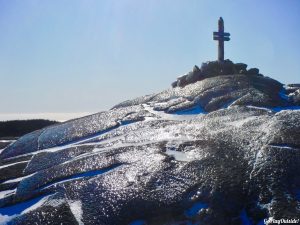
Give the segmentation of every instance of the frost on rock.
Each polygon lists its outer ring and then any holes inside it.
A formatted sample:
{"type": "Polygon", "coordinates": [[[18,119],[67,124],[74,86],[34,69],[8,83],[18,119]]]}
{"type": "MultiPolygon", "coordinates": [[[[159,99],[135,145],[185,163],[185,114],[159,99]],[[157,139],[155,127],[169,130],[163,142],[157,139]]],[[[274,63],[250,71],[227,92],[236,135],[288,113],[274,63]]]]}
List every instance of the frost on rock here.
{"type": "Polygon", "coordinates": [[[0,153],[0,224],[98,224],[103,225],[142,224],[258,224],[266,218],[299,218],[300,192],[300,111],[288,96],[292,90],[269,78],[254,75],[248,76],[241,74],[207,78],[187,86],[173,88],[157,94],[122,103],[111,110],[59,124],[23,136],[0,153]]]}

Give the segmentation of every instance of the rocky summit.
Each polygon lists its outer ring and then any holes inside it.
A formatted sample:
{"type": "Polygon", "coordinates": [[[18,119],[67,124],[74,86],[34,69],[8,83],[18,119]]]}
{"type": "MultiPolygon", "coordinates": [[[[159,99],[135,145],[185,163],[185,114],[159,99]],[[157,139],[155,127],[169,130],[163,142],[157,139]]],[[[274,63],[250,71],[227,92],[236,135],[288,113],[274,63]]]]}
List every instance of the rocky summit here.
{"type": "Polygon", "coordinates": [[[261,75],[257,69],[246,69],[247,65],[226,60],[222,63],[216,62],[204,63],[200,68],[195,66],[193,70],[173,83],[173,87],[156,94],[149,95],[120,103],[110,110],[48,127],[25,135],[1,151],[0,158],[0,224],[73,224],[98,225],[141,224],[153,225],[192,224],[219,225],[244,224],[263,224],[267,220],[289,219],[300,222],[300,84],[284,85],[274,79],[261,75]]]}

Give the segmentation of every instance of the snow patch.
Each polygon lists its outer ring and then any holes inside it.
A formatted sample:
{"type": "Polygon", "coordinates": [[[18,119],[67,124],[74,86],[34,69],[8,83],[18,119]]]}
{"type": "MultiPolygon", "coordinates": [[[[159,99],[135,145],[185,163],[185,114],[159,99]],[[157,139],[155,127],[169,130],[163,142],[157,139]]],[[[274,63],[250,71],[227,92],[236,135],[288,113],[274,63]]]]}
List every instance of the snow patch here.
{"type": "Polygon", "coordinates": [[[14,190],[9,190],[1,191],[0,194],[0,199],[4,198],[11,195],[15,194],[16,190],[17,189],[12,189],[14,190]]]}
{"type": "Polygon", "coordinates": [[[0,214],[0,224],[3,225],[7,225],[14,217],[15,219],[15,215],[13,216],[9,216],[0,214]]]}
{"type": "Polygon", "coordinates": [[[272,113],[272,110],[269,108],[265,107],[251,106],[250,107],[249,105],[245,107],[252,109],[250,108],[255,109],[264,110],[270,112],[268,113],[272,113]]]}
{"type": "Polygon", "coordinates": [[[236,98],[236,99],[231,101],[227,103],[222,106],[222,109],[231,108],[236,106],[235,103],[241,98],[236,98]]]}
{"type": "Polygon", "coordinates": [[[84,223],[82,221],[83,217],[82,204],[80,200],[76,200],[78,201],[68,201],[68,203],[70,207],[70,209],[79,225],[84,225],[84,223]]]}
{"type": "Polygon", "coordinates": [[[17,164],[26,163],[24,162],[29,162],[29,160],[25,161],[21,161],[14,163],[1,166],[0,165],[0,169],[12,166],[17,164]]]}
{"type": "Polygon", "coordinates": [[[18,203],[14,205],[1,208],[0,209],[0,222],[4,220],[3,224],[5,224],[18,215],[22,214],[27,213],[38,208],[42,205],[48,200],[49,196],[48,194],[47,196],[43,195],[45,196],[40,196],[36,198],[20,203],[18,203]]]}
{"type": "Polygon", "coordinates": [[[12,183],[19,182],[24,179],[30,177],[34,175],[36,173],[31,174],[26,176],[25,176],[13,179],[7,180],[4,182],[3,183],[3,184],[12,183]]]}
{"type": "MultiPolygon", "coordinates": [[[[18,157],[23,156],[31,155],[35,155],[44,152],[55,152],[81,144],[89,141],[92,140],[112,131],[121,126],[126,126],[139,121],[137,121],[133,120],[133,121],[128,120],[126,121],[116,121],[117,123],[117,125],[100,131],[93,134],[82,137],[73,141],[67,142],[57,146],[43,149],[33,152],[18,155],[18,157]]],[[[10,165],[5,165],[5,167],[8,166],[10,165]]],[[[93,145],[93,143],[92,143],[89,145],[93,145]]],[[[1,166],[0,168],[1,170],[1,166]]]]}
{"type": "Polygon", "coordinates": [[[27,208],[23,211],[22,210],[22,214],[27,213],[36,209],[40,207],[48,200],[49,196],[48,196],[41,198],[41,199],[29,207],[27,208]]]}
{"type": "Polygon", "coordinates": [[[271,113],[274,112],[279,112],[285,110],[300,110],[300,106],[292,106],[278,107],[274,107],[270,108],[266,107],[248,106],[245,107],[250,108],[265,110],[271,113]]]}
{"type": "Polygon", "coordinates": [[[188,162],[198,159],[202,158],[204,156],[197,153],[195,154],[196,153],[192,150],[191,150],[187,152],[177,151],[178,148],[181,143],[185,142],[185,140],[169,140],[169,141],[166,145],[166,150],[165,154],[166,154],[175,158],[175,160],[179,161],[188,162]]]}
{"type": "Polygon", "coordinates": [[[57,180],[53,182],[51,182],[40,187],[42,189],[47,188],[51,186],[60,184],[71,181],[81,179],[87,177],[92,177],[106,173],[122,165],[123,164],[117,164],[108,168],[97,170],[90,171],[77,174],[70,176],[65,177],[62,179],[57,180]]]}
{"type": "Polygon", "coordinates": [[[165,153],[170,156],[172,156],[176,159],[175,160],[179,161],[183,161],[188,162],[194,160],[190,158],[189,158],[187,154],[184,152],[182,152],[174,150],[167,149],[165,153]]]}
{"type": "Polygon", "coordinates": [[[5,143],[14,142],[16,140],[0,140],[0,143],[5,143]]]}
{"type": "Polygon", "coordinates": [[[145,116],[144,118],[144,122],[156,120],[156,118],[154,117],[149,116],[145,116]]]}
{"type": "Polygon", "coordinates": [[[297,149],[293,147],[288,145],[283,145],[285,144],[281,145],[276,144],[278,145],[274,145],[270,144],[269,146],[276,148],[280,148],[292,150],[296,150],[297,149]]]}
{"type": "Polygon", "coordinates": [[[196,108],[194,112],[193,110],[195,109],[189,110],[177,111],[177,112],[170,114],[163,111],[157,111],[155,110],[150,106],[146,104],[143,104],[144,109],[151,113],[155,115],[159,118],[165,120],[181,121],[194,119],[194,118],[200,114],[205,114],[199,112],[203,110],[197,109],[196,108]],[[195,113],[192,113],[193,112],[195,113]],[[197,112],[199,113],[196,113],[197,112]]]}

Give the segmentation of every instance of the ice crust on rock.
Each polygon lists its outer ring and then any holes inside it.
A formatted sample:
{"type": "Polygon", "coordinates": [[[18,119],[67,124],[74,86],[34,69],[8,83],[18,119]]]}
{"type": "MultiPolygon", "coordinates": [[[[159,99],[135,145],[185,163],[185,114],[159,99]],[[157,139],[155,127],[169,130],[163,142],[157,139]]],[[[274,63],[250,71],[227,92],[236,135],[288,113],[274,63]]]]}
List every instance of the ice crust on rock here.
{"type": "MultiPolygon", "coordinates": [[[[94,224],[107,225],[130,224],[248,224],[258,224],[266,218],[299,218],[300,162],[300,111],[290,94],[298,90],[293,86],[285,86],[274,80],[257,74],[247,75],[243,74],[227,75],[208,77],[181,88],[177,87],[122,103],[108,111],[69,121],[25,135],[3,150],[0,154],[0,222],[12,224],[94,224]]],[[[236,65],[240,70],[244,65],[236,65]]]]}

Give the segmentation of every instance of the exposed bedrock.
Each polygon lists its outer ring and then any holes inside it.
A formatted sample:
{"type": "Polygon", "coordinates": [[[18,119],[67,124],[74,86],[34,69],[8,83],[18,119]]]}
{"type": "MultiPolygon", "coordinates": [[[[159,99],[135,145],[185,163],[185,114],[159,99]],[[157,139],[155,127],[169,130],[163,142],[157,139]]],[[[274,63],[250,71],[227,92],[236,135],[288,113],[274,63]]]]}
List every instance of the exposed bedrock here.
{"type": "MultiPolygon", "coordinates": [[[[83,224],[117,225],[134,223],[156,225],[200,223],[206,225],[233,224],[259,224],[265,219],[300,219],[300,109],[291,94],[296,95],[298,89],[290,86],[284,86],[273,79],[258,75],[240,74],[230,75],[224,74],[220,76],[209,77],[183,87],[176,87],[154,94],[121,103],[110,110],[42,129],[24,136],[2,151],[0,155],[0,221],[10,224],[83,224]]],[[[234,68],[239,71],[247,70],[245,64],[234,64],[234,68]]],[[[253,69],[251,73],[259,73],[253,69]]]]}

